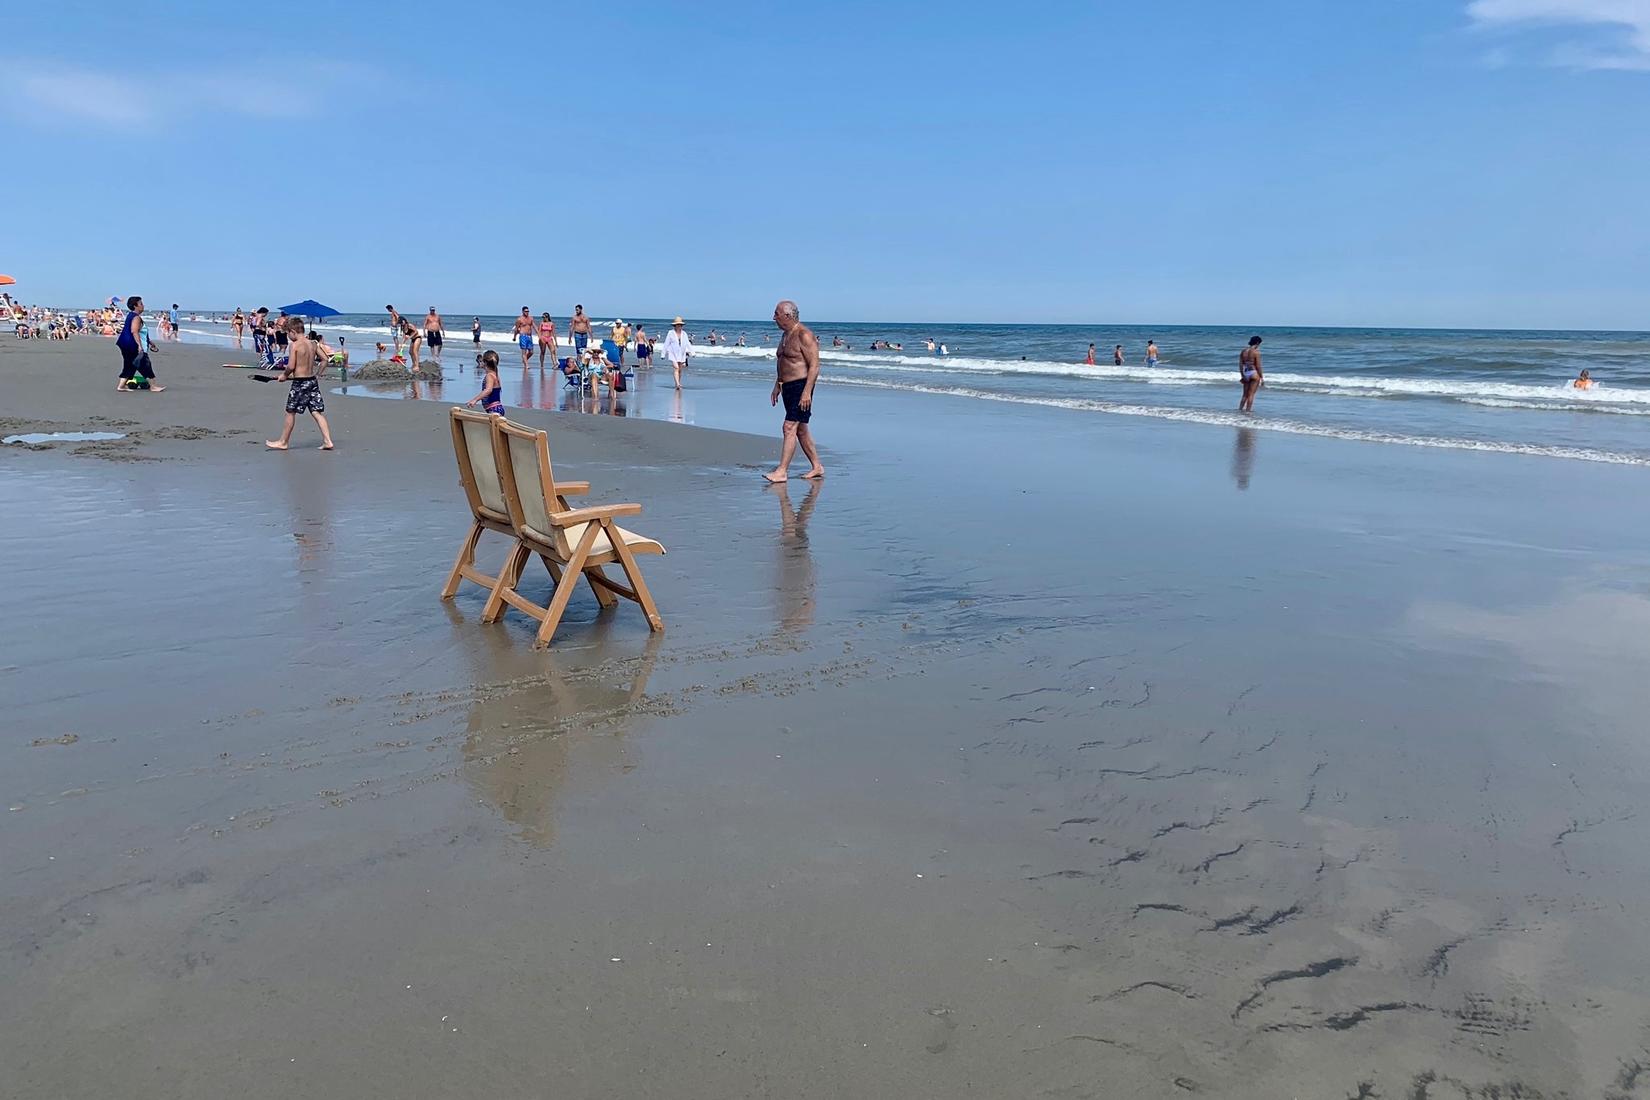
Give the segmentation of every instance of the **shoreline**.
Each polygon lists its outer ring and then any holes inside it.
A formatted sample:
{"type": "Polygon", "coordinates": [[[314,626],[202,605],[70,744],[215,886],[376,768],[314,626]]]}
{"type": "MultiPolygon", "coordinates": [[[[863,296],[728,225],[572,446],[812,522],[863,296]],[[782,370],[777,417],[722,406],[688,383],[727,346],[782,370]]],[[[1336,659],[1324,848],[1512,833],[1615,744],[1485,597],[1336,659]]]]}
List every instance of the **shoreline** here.
{"type": "MultiPolygon", "coordinates": [[[[1062,358],[1045,333],[1023,356],[1005,330],[984,328],[984,346],[954,345],[950,355],[901,352],[822,348],[823,379],[830,384],[1032,405],[1098,414],[1206,424],[1222,429],[1245,425],[1270,433],[1308,435],[1432,449],[1476,450],[1623,465],[1650,465],[1650,448],[1639,426],[1650,413],[1650,387],[1639,366],[1650,352],[1645,341],[1549,347],[1524,346],[1505,333],[1483,348],[1472,338],[1444,348],[1394,332],[1361,344],[1356,333],[1342,333],[1328,343],[1300,334],[1285,340],[1268,366],[1264,399],[1257,415],[1235,412],[1236,374],[1209,359],[1212,332],[1200,330],[1192,347],[1173,352],[1159,366],[1087,364],[1062,358]],[[1585,391],[1567,384],[1579,366],[1572,359],[1610,379],[1585,391]],[[1411,340],[1402,349],[1387,346],[1389,340],[1411,340]]],[[[770,369],[771,349],[754,346],[701,349],[694,368],[707,375],[759,379],[770,369]]],[[[566,395],[530,371],[518,372],[506,352],[502,375],[508,404],[570,409],[566,395]]],[[[449,345],[448,374],[462,377],[468,345],[449,345]]],[[[503,336],[489,336],[495,348],[506,348],[503,336]]]]}
{"type": "MultiPolygon", "coordinates": [[[[114,393],[110,363],[67,348],[0,345],[0,405],[14,422],[111,423],[139,438],[115,451],[0,449],[0,509],[31,521],[0,531],[18,622],[68,624],[0,640],[0,677],[21,733],[0,745],[10,862],[1,874],[0,1055],[19,1098],[96,1094],[271,1097],[373,1089],[434,1098],[488,1088],[570,1095],[1145,1095],[1403,1095],[1424,1080],[1545,1095],[1611,1090],[1650,1022],[1650,892],[1637,867],[1650,758],[1639,744],[1650,527],[1623,513],[1645,476],[1634,468],[1569,464],[1068,415],[950,398],[822,390],[817,423],[831,473],[823,486],[763,489],[779,421],[759,392],[748,422],[771,435],[537,410],[510,415],[549,427],[558,473],[595,482],[592,500],[642,502],[633,526],[670,550],[642,564],[668,626],[655,638],[632,607],[604,614],[581,592],[549,653],[534,653],[523,616],[482,627],[478,592],[435,598],[466,522],[440,404],[338,399],[335,452],[264,453],[280,395],[183,346],[158,360],[164,395],[114,393]]],[[[705,393],[730,405],[752,388],[736,378],[705,393]]]]}

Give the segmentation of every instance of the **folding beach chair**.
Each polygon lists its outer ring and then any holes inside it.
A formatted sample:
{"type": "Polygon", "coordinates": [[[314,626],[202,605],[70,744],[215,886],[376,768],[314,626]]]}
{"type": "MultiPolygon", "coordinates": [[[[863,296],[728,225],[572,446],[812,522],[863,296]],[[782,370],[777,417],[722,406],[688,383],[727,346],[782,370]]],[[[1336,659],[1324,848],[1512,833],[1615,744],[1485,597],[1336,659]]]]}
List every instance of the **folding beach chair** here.
{"type": "Polygon", "coordinates": [[[578,369],[567,370],[570,365],[577,369],[577,361],[572,357],[563,357],[558,360],[558,366],[561,370],[565,379],[565,387],[583,387],[582,372],[578,369]]]}
{"type": "MultiPolygon", "coordinates": [[[[487,530],[499,532],[514,541],[516,537],[503,487],[495,460],[492,439],[492,415],[455,407],[450,410],[450,424],[461,483],[472,511],[473,521],[441,593],[441,599],[452,599],[465,579],[491,590],[495,587],[498,578],[481,572],[476,566],[476,549],[482,533],[487,530]]],[[[588,493],[588,482],[567,482],[555,486],[556,498],[561,509],[567,507],[565,496],[588,493]]]]}
{"type": "Polygon", "coordinates": [[[501,619],[507,603],[540,621],[535,646],[548,646],[581,574],[604,609],[615,605],[617,595],[639,603],[653,631],[663,630],[663,622],[639,569],[635,554],[665,554],[662,544],[617,526],[615,518],[642,512],[640,504],[628,503],[568,509],[558,495],[551,465],[547,434],[496,417],[492,422],[495,462],[503,487],[517,543],[506,560],[482,616],[485,622],[501,619]],[[548,606],[535,605],[516,590],[529,556],[540,556],[556,585],[548,606]],[[625,587],[604,575],[603,566],[619,562],[631,586],[625,587]]]}
{"type": "Polygon", "coordinates": [[[620,369],[628,377],[634,377],[634,370],[622,369],[620,366],[624,349],[614,341],[610,339],[603,339],[601,343],[602,348],[607,357],[608,362],[616,369],[620,369]]]}

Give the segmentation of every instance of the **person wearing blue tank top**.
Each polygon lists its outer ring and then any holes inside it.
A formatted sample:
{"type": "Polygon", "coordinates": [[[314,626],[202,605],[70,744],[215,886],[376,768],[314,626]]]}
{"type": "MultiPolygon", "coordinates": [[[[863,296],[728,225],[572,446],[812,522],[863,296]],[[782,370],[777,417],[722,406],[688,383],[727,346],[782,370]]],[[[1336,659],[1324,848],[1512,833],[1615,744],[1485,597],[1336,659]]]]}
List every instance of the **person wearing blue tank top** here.
{"type": "Polygon", "coordinates": [[[154,373],[149,353],[144,346],[143,321],[144,304],[141,296],[133,296],[127,299],[128,312],[115,341],[122,356],[123,365],[116,390],[127,391],[137,389],[145,389],[155,392],[163,391],[164,387],[153,384],[154,373]]]}

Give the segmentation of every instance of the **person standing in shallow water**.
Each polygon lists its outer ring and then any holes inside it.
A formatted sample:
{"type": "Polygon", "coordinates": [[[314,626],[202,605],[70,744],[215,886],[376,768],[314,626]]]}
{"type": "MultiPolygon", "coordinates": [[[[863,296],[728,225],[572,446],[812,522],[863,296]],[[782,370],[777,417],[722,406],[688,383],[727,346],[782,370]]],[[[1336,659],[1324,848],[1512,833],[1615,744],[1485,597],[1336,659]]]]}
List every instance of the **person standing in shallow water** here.
{"type": "Polygon", "coordinates": [[[433,305],[428,311],[424,324],[426,345],[432,360],[439,362],[445,336],[444,323],[433,305]]]}
{"type": "Polygon", "coordinates": [[[533,324],[528,306],[522,306],[520,315],[515,319],[513,331],[520,351],[523,369],[527,369],[530,365],[533,346],[533,324]]]}
{"type": "Polygon", "coordinates": [[[1257,335],[1250,338],[1248,346],[1240,352],[1240,377],[1242,388],[1239,411],[1251,412],[1256,391],[1262,386],[1264,381],[1262,372],[1260,347],[1263,339],[1257,335]]]}
{"type": "Polygon", "coordinates": [[[799,309],[793,301],[783,300],[776,305],[773,315],[776,324],[783,332],[776,354],[778,376],[771,393],[771,404],[777,405],[783,396],[785,407],[781,458],[776,470],[763,476],[770,483],[782,483],[788,479],[788,468],[799,445],[812,466],[802,477],[809,479],[823,478],[825,471],[819,460],[809,426],[814,392],[819,373],[819,355],[817,338],[799,319],[799,309]]]}
{"type": "Polygon", "coordinates": [[[504,415],[505,410],[501,398],[501,385],[498,373],[499,358],[496,352],[490,349],[481,354],[480,365],[484,373],[484,380],[481,392],[467,402],[466,407],[473,407],[480,403],[488,414],[504,415]]]}
{"type": "Polygon", "coordinates": [[[576,304],[574,313],[569,322],[569,329],[576,354],[582,357],[583,353],[588,346],[591,329],[591,323],[583,308],[582,304],[576,304]]]}

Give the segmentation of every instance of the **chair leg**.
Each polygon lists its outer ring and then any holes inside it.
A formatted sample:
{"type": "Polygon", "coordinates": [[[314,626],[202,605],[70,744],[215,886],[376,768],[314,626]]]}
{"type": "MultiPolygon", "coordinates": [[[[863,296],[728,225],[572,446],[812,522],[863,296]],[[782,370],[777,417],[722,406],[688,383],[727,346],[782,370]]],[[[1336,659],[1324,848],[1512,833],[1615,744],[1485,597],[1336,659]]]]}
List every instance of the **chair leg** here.
{"type": "Polygon", "coordinates": [[[624,571],[648,620],[651,631],[663,631],[664,624],[634,556],[619,536],[617,530],[610,530],[609,535],[624,571]]]}
{"type": "Polygon", "coordinates": [[[454,598],[461,584],[463,571],[466,566],[474,567],[476,548],[484,529],[478,521],[472,524],[471,530],[462,544],[454,565],[441,592],[440,598],[444,600],[454,598]]]}
{"type": "Polygon", "coordinates": [[[597,600],[600,606],[605,609],[614,606],[617,602],[617,597],[594,578],[602,577],[602,567],[590,567],[584,571],[584,576],[597,600]]]}
{"type": "Polygon", "coordinates": [[[583,564],[587,559],[599,530],[595,523],[590,523],[573,554],[569,560],[549,605],[535,641],[535,647],[541,649],[548,646],[581,575],[583,564]]]}
{"type": "Polygon", "coordinates": [[[502,617],[505,608],[504,591],[514,591],[530,553],[525,545],[518,541],[511,551],[502,567],[482,614],[482,623],[496,622],[502,617]]]}

